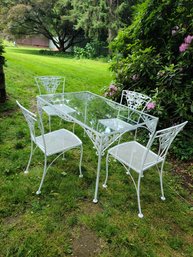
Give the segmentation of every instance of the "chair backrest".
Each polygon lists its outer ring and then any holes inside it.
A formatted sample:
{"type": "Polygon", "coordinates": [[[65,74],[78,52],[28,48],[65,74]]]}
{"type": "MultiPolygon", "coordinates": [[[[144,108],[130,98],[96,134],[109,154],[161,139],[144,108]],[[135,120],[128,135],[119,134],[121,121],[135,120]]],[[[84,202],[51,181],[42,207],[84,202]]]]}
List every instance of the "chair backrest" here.
{"type": "Polygon", "coordinates": [[[173,141],[177,135],[184,127],[187,123],[189,121],[186,121],[182,123],[168,128],[157,131],[154,135],[151,136],[149,141],[147,145],[147,151],[143,157],[144,158],[143,165],[145,162],[147,166],[148,164],[146,161],[147,156],[150,149],[154,143],[154,142],[158,140],[159,144],[158,143],[158,148],[157,153],[158,157],[157,161],[163,159],[161,160],[165,160],[167,154],[170,146],[173,141]]]}
{"type": "Polygon", "coordinates": [[[151,100],[151,98],[149,96],[142,94],[138,92],[126,90],[123,90],[122,92],[121,99],[120,103],[123,104],[124,100],[125,99],[127,103],[128,107],[133,108],[131,109],[136,109],[140,111],[144,111],[146,109],[147,105],[151,100]]]}
{"type": "Polygon", "coordinates": [[[35,142],[36,135],[35,134],[35,124],[37,120],[36,117],[36,115],[25,108],[17,101],[16,102],[17,104],[20,108],[21,109],[24,116],[28,125],[30,132],[31,139],[35,142]]]}
{"type": "Polygon", "coordinates": [[[158,155],[163,158],[165,158],[169,149],[170,146],[173,141],[177,135],[184,127],[187,123],[189,121],[186,121],[182,123],[165,129],[157,131],[155,134],[154,139],[159,139],[159,148],[158,155]]]}
{"type": "Polygon", "coordinates": [[[149,132],[149,136],[153,135],[156,131],[156,129],[158,122],[159,118],[149,115],[147,117],[147,114],[143,112],[142,111],[139,119],[142,121],[142,120],[144,121],[144,125],[141,126],[141,128],[146,128],[149,132]]]}
{"type": "Polygon", "coordinates": [[[27,122],[30,132],[31,139],[35,144],[36,142],[35,126],[36,122],[38,122],[38,126],[41,133],[42,139],[42,144],[43,142],[42,148],[45,152],[47,151],[46,147],[46,143],[44,135],[44,127],[41,119],[38,119],[37,121],[36,115],[28,110],[24,107],[17,101],[16,102],[17,104],[20,108],[21,109],[24,116],[27,122]]]}
{"type": "Polygon", "coordinates": [[[35,79],[35,81],[38,87],[40,95],[45,93],[48,94],[52,94],[56,93],[57,89],[60,87],[62,87],[62,91],[59,93],[64,93],[65,83],[65,77],[59,76],[36,76],[35,79]]]}

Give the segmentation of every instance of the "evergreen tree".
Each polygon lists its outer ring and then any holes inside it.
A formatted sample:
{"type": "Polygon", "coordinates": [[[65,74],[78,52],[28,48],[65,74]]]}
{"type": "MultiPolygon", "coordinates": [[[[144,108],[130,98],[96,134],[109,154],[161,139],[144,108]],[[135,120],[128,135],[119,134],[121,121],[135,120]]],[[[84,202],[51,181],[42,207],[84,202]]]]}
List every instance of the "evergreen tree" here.
{"type": "Polygon", "coordinates": [[[97,40],[107,42],[111,42],[113,38],[117,35],[119,29],[130,23],[131,9],[132,4],[133,6],[133,1],[126,0],[72,0],[73,9],[71,13],[74,18],[75,16],[76,24],[76,28],[82,28],[87,36],[93,40],[97,40]]]}

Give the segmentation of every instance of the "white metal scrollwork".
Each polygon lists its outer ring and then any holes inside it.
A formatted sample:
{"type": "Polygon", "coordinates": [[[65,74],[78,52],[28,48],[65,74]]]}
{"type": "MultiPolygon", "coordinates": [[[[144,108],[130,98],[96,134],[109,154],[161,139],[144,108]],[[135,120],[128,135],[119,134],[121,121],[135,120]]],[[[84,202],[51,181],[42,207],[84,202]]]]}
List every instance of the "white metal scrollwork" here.
{"type": "Polygon", "coordinates": [[[35,80],[37,85],[40,93],[40,95],[43,87],[46,92],[46,93],[50,94],[54,94],[59,86],[60,85],[62,85],[63,89],[62,92],[64,92],[64,84],[65,82],[64,77],[58,76],[38,76],[34,78],[36,79],[35,80]]]}
{"type": "Polygon", "coordinates": [[[120,133],[108,134],[100,134],[102,135],[97,134],[90,130],[86,129],[85,130],[85,131],[93,143],[95,148],[96,148],[98,156],[99,154],[104,155],[105,150],[114,142],[118,139],[121,134],[120,133]]]}
{"type": "Polygon", "coordinates": [[[127,106],[133,109],[142,110],[144,110],[145,109],[148,102],[150,102],[151,98],[148,96],[134,91],[124,90],[123,89],[121,99],[121,103],[123,102],[123,98],[125,98],[127,103],[127,106]]]}

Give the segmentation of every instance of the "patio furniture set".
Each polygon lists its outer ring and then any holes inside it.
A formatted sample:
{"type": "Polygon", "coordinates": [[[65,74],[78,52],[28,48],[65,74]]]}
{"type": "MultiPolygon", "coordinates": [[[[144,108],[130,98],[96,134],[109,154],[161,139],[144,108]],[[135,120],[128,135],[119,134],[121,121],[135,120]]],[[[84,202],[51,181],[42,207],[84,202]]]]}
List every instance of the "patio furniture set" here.
{"type": "Polygon", "coordinates": [[[98,203],[98,192],[101,167],[101,160],[107,150],[106,159],[106,177],[103,186],[106,189],[109,169],[109,158],[112,157],[121,163],[126,170],[126,174],[130,176],[136,189],[138,206],[138,215],[141,219],[144,216],[141,210],[140,197],[140,184],[146,170],[156,165],[160,177],[161,199],[165,200],[163,188],[163,169],[167,153],[172,142],[188,121],[171,127],[157,131],[156,130],[158,118],[148,114],[146,111],[147,104],[151,101],[151,98],[138,92],[123,90],[120,103],[115,102],[103,97],[87,91],[77,92],[65,92],[65,78],[57,76],[40,76],[35,78],[39,91],[37,98],[38,120],[36,115],[25,108],[17,101],[18,105],[21,109],[29,127],[31,139],[31,152],[25,173],[28,173],[33,153],[37,147],[44,153],[44,166],[43,173],[39,188],[36,193],[40,194],[43,183],[48,169],[57,158],[61,156],[67,151],[76,148],[80,148],[79,177],[83,176],[81,168],[83,153],[83,145],[81,139],[75,135],[73,126],[73,132],[65,129],[51,130],[51,116],[57,116],[64,120],[80,125],[91,140],[98,156],[98,160],[95,189],[93,202],[98,203]],[[147,145],[143,145],[138,142],[135,135],[134,140],[115,144],[116,141],[121,138],[124,133],[131,131],[136,131],[140,128],[145,129],[149,135],[149,139],[147,145]],[[45,133],[42,116],[44,111],[48,115],[49,125],[49,132],[45,133]],[[47,160],[50,155],[56,155],[56,158],[48,165],[47,160]],[[158,151],[152,150],[152,147],[155,141],[158,141],[158,151]],[[40,133],[36,136],[35,129],[35,124],[38,122],[40,133]],[[132,174],[134,170],[138,175],[138,179],[136,182],[132,174]],[[60,85],[62,88],[62,93],[55,93],[60,85]],[[114,142],[114,147],[110,147],[114,142]],[[126,105],[121,104],[126,102],[126,105]]]}

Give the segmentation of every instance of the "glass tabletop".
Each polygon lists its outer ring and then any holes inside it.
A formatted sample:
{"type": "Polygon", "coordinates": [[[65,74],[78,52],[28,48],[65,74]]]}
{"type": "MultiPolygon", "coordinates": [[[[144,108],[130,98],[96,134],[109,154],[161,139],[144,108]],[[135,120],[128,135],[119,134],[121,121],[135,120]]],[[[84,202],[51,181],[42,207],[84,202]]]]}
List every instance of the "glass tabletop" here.
{"type": "Polygon", "coordinates": [[[81,125],[82,127],[87,128],[92,130],[96,133],[105,134],[112,134],[116,132],[123,133],[127,131],[135,130],[136,128],[145,124],[145,119],[155,120],[157,124],[157,118],[152,116],[133,109],[110,100],[106,98],[87,91],[83,91],[81,92],[68,92],[60,94],[56,94],[42,95],[37,97],[37,100],[40,100],[43,104],[52,108],[57,112],[59,116],[66,115],[70,117],[75,122],[81,125]]]}

